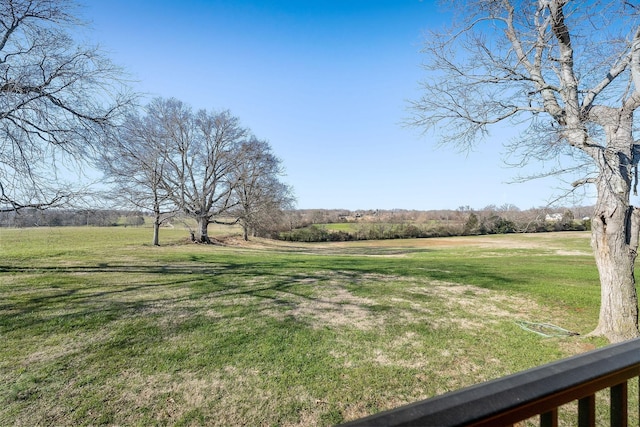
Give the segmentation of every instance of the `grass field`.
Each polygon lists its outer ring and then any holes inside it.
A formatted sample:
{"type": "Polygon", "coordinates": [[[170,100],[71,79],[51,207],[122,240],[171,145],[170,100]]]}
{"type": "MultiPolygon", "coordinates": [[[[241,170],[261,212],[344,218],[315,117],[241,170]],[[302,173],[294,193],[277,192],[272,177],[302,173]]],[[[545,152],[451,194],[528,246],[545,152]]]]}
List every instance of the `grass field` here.
{"type": "Polygon", "coordinates": [[[0,228],[0,425],[235,425],[288,426],[331,425],[603,346],[603,341],[576,336],[547,338],[520,328],[518,321],[547,322],[584,335],[596,326],[600,286],[586,233],[509,235],[392,241],[307,244],[257,240],[245,245],[232,238],[225,247],[187,244],[184,230],[161,230],[162,247],[151,247],[149,228],[44,228],[20,230],[0,228]]]}
{"type": "MultiPolygon", "coordinates": [[[[379,222],[341,222],[343,223],[338,223],[316,224],[319,226],[331,231],[355,232],[361,229],[380,227],[387,228],[391,228],[408,225],[409,224],[403,223],[379,222]]],[[[436,227],[442,223],[434,220],[428,222],[411,224],[420,227],[436,227]]]]}

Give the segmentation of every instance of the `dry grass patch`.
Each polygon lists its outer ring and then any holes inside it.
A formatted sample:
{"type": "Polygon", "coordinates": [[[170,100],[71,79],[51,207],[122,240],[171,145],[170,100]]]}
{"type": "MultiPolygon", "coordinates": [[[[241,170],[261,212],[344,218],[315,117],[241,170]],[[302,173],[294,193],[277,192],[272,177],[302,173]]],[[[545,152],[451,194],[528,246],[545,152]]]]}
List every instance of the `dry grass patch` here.
{"type": "Polygon", "coordinates": [[[305,320],[309,320],[312,326],[317,328],[327,326],[337,327],[346,326],[350,326],[361,329],[368,329],[381,325],[381,319],[374,317],[371,312],[365,307],[375,303],[370,299],[353,296],[350,292],[343,288],[331,286],[324,286],[322,291],[320,291],[316,297],[300,299],[295,303],[293,308],[287,311],[286,315],[292,316],[296,319],[305,320]]]}
{"type": "MultiPolygon", "coordinates": [[[[264,286],[270,291],[269,298],[260,298],[260,306],[263,313],[281,319],[290,317],[307,323],[314,328],[346,326],[364,330],[375,328],[391,321],[396,322],[400,320],[406,323],[428,322],[436,327],[455,326],[465,329],[485,328],[505,319],[547,321],[553,320],[552,312],[531,299],[490,290],[476,286],[436,281],[421,282],[399,276],[376,274],[362,274],[350,279],[353,284],[373,286],[382,284],[406,289],[405,297],[376,298],[356,296],[345,287],[343,273],[337,272],[318,272],[318,277],[309,277],[292,281],[307,286],[311,295],[302,295],[287,289],[281,290],[264,286]],[[393,303],[397,307],[390,312],[376,311],[374,307],[387,302],[393,303]],[[423,295],[432,297],[427,301],[415,295],[423,295]]],[[[256,295],[239,294],[220,301],[226,305],[241,305],[255,302],[256,295]]],[[[218,295],[232,295],[234,291],[226,291],[218,295]]]]}
{"type": "Polygon", "coordinates": [[[534,300],[520,296],[511,295],[471,285],[465,285],[436,281],[432,281],[428,285],[410,288],[408,292],[414,294],[421,294],[430,296],[442,303],[446,309],[444,313],[438,313],[437,325],[448,323],[458,324],[462,327],[472,327],[487,326],[506,319],[521,320],[528,320],[532,319],[550,321],[554,317],[551,311],[534,300]]]}
{"type": "MultiPolygon", "coordinates": [[[[212,425],[241,425],[245,419],[259,419],[264,408],[271,399],[269,390],[259,389],[258,371],[242,370],[232,366],[228,366],[218,371],[199,374],[188,372],[169,374],[144,374],[134,371],[125,371],[111,387],[115,390],[122,389],[117,406],[149,412],[153,414],[152,421],[161,424],[171,424],[187,417],[190,412],[206,413],[211,402],[215,402],[225,410],[216,415],[216,419],[208,421],[212,425]],[[252,401],[240,400],[240,396],[245,396],[247,389],[256,390],[252,394],[252,401]]],[[[132,410],[128,415],[117,421],[126,425],[136,424],[137,412],[132,410]]]]}
{"type": "Polygon", "coordinates": [[[353,327],[359,329],[370,329],[381,325],[383,320],[372,313],[369,307],[376,304],[374,299],[356,296],[347,290],[341,280],[339,272],[320,272],[316,278],[310,277],[296,280],[291,282],[304,286],[310,291],[308,295],[285,290],[271,290],[271,298],[263,300],[261,304],[264,308],[264,313],[279,319],[290,317],[298,321],[305,322],[314,328],[331,327],[353,327]]]}

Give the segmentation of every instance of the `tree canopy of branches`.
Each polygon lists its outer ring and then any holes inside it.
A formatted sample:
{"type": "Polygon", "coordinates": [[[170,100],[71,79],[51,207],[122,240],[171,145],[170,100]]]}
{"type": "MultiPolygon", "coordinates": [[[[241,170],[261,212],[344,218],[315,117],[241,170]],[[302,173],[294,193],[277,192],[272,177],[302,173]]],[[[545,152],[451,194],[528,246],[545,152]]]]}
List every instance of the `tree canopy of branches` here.
{"type": "Polygon", "coordinates": [[[238,162],[233,171],[233,188],[235,207],[233,211],[244,230],[244,239],[248,240],[249,232],[257,233],[263,228],[269,228],[274,219],[281,217],[280,210],[292,208],[294,201],[290,187],[280,181],[279,177],[282,173],[281,161],[273,154],[270,146],[267,142],[251,137],[240,145],[238,153],[238,162]]]}
{"type": "Polygon", "coordinates": [[[161,127],[167,140],[164,160],[163,186],[173,201],[183,212],[197,221],[199,242],[210,243],[207,226],[216,221],[233,205],[231,192],[233,185],[230,174],[237,160],[236,152],[249,131],[240,126],[239,120],[227,111],[212,113],[202,109],[194,113],[190,107],[175,99],[157,100],[149,107],[149,114],[161,127]]]}
{"type": "Polygon", "coordinates": [[[164,184],[164,167],[167,154],[170,148],[161,123],[154,120],[152,116],[141,116],[137,114],[129,114],[118,129],[116,141],[112,145],[112,149],[102,153],[98,165],[105,173],[107,180],[115,190],[113,199],[119,202],[124,202],[125,206],[132,206],[138,209],[151,211],[154,219],[153,224],[154,231],[152,245],[159,246],[159,233],[161,225],[172,218],[177,212],[177,207],[166,188],[164,184]]]}
{"type": "Polygon", "coordinates": [[[121,71],[105,58],[97,48],[84,46],[75,42],[69,32],[83,23],[74,17],[73,3],[68,0],[3,0],[0,4],[0,210],[10,211],[31,207],[44,207],[58,205],[73,195],[72,189],[60,184],[56,171],[57,165],[84,159],[106,131],[131,102],[131,96],[126,94],[121,71]]]}
{"type": "Polygon", "coordinates": [[[156,214],[154,244],[158,244],[157,235],[161,217],[175,211],[181,211],[196,221],[199,242],[209,243],[208,226],[213,223],[242,224],[247,235],[248,231],[257,229],[269,214],[277,216],[279,210],[289,206],[292,200],[289,187],[281,183],[278,178],[282,173],[279,160],[273,155],[269,143],[256,139],[229,111],[211,112],[204,110],[194,111],[187,105],[176,99],[156,98],[147,105],[143,115],[133,114],[126,119],[119,135],[116,151],[103,157],[102,168],[116,185],[119,193],[127,195],[130,201],[137,201],[137,208],[151,209],[156,214]]]}
{"type": "Polygon", "coordinates": [[[597,199],[592,222],[592,242],[601,283],[601,306],[598,326],[592,333],[618,341],[638,336],[638,309],[634,273],[640,225],[640,212],[630,204],[630,196],[637,180],[638,149],[634,113],[640,105],[640,4],[629,1],[507,0],[445,1],[454,10],[456,26],[449,32],[433,33],[425,45],[427,77],[422,84],[423,95],[412,104],[414,125],[427,128],[437,126],[444,143],[454,143],[466,147],[487,136],[491,125],[502,122],[528,127],[521,136],[508,145],[523,163],[533,159],[556,160],[565,154],[571,155],[573,160],[572,172],[582,174],[574,185],[595,184],[597,199]]]}

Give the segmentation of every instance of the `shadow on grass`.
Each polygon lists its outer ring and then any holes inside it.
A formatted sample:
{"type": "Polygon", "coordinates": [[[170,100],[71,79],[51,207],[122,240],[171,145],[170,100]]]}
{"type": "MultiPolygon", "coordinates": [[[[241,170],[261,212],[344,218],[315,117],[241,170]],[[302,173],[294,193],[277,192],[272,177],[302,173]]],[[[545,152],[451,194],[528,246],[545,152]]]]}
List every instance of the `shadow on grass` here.
{"type": "MultiPolygon", "coordinates": [[[[4,333],[33,329],[42,333],[79,328],[100,328],[111,322],[148,315],[156,316],[167,315],[172,311],[194,315],[203,310],[217,311],[211,321],[222,321],[274,310],[286,313],[302,305],[313,306],[331,316],[331,310],[338,312],[348,305],[375,315],[375,304],[326,297],[319,287],[324,285],[343,288],[360,297],[380,296],[392,292],[393,281],[385,282],[381,277],[400,277],[426,282],[433,280],[471,284],[495,289],[513,286],[514,280],[492,269],[476,264],[437,265],[419,260],[395,260],[360,257],[285,257],[251,262],[237,257],[234,262],[212,261],[210,257],[191,254],[185,265],[178,262],[165,265],[136,265],[100,263],[92,266],[64,266],[44,265],[36,267],[0,266],[0,273],[15,275],[38,275],[37,285],[0,289],[0,327],[4,333]],[[189,311],[188,307],[201,298],[207,299],[207,305],[189,311]],[[122,284],[114,285],[112,279],[114,275],[120,275],[122,284]]],[[[305,321],[303,316],[296,320],[305,321]]]]}

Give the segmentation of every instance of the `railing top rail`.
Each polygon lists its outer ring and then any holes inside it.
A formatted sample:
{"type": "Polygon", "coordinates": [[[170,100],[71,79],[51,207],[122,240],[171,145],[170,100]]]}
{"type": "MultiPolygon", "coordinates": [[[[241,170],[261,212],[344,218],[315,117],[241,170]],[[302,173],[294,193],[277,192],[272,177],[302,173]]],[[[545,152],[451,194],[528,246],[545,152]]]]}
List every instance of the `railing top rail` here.
{"type": "Polygon", "coordinates": [[[386,426],[466,426],[495,425],[513,423],[547,411],[574,400],[588,396],[599,390],[616,385],[640,374],[640,338],[606,347],[534,368],[518,373],[390,410],[344,424],[343,427],[386,426]]]}

